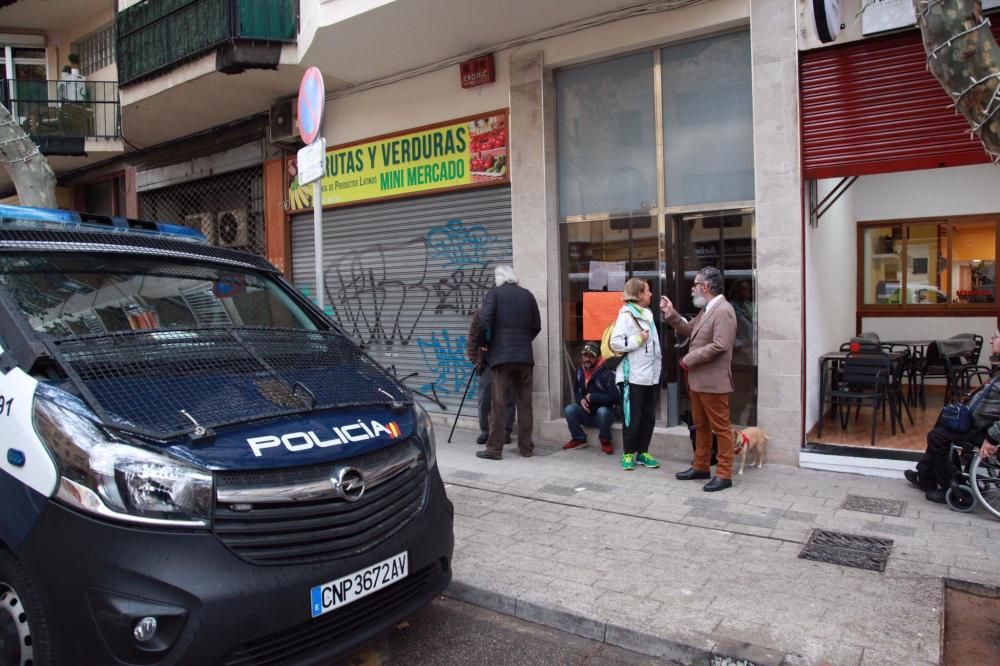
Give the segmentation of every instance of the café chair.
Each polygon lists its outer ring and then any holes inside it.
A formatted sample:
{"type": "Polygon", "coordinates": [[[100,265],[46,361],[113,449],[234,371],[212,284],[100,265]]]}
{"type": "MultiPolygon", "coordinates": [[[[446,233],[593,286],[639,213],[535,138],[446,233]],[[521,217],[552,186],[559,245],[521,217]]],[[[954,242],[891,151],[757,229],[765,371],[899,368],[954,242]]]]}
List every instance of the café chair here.
{"type": "MultiPolygon", "coordinates": [[[[871,447],[875,444],[879,408],[883,413],[887,404],[889,408],[892,431],[894,435],[898,409],[895,403],[896,389],[893,385],[893,365],[889,356],[875,345],[864,351],[851,351],[844,360],[838,372],[837,382],[830,392],[831,401],[836,401],[841,428],[846,430],[852,405],[857,407],[856,420],[860,412],[860,407],[865,403],[872,403],[871,447]]],[[[861,349],[867,346],[862,344],[857,347],[861,349]]]]}
{"type": "Polygon", "coordinates": [[[975,352],[962,345],[946,345],[942,346],[943,351],[942,358],[944,362],[947,383],[946,387],[945,404],[957,401],[974,388],[989,381],[990,375],[990,368],[975,363],[975,352]]]}

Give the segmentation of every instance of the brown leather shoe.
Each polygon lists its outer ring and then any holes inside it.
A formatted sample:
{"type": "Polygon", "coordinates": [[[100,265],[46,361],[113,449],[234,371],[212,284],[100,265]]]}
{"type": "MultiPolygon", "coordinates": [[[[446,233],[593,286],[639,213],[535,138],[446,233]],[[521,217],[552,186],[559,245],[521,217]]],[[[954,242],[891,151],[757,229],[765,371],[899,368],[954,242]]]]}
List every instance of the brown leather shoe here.
{"type": "Polygon", "coordinates": [[[502,456],[496,455],[491,454],[484,450],[480,451],[476,451],[475,456],[482,459],[493,460],[498,460],[502,459],[502,456]]]}

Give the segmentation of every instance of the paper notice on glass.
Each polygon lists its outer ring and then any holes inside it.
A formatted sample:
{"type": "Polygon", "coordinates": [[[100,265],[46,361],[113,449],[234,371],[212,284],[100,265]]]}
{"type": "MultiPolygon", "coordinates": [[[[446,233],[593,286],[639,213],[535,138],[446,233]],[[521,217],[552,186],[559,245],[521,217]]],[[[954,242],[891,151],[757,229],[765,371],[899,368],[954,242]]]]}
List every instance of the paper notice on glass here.
{"type": "Polygon", "coordinates": [[[623,291],[626,279],[625,262],[608,262],[608,291],[623,291]]]}
{"type": "Polygon", "coordinates": [[[607,263],[600,261],[590,261],[588,289],[592,291],[603,291],[608,284],[608,272],[607,263]]]}

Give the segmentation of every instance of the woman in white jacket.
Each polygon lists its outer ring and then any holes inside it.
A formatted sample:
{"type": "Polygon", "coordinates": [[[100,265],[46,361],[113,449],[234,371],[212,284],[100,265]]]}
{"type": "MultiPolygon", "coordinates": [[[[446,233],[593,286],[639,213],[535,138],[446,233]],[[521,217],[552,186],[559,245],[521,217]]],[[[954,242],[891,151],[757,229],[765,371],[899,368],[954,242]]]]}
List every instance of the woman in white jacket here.
{"type": "Polygon", "coordinates": [[[625,283],[623,295],[624,304],[618,314],[609,342],[611,349],[616,352],[626,354],[616,371],[616,382],[622,392],[625,427],[624,432],[624,452],[621,462],[621,468],[627,471],[634,469],[636,463],[652,468],[658,468],[660,463],[647,452],[654,427],[661,368],[661,352],[659,338],[649,307],[652,295],[648,282],[640,278],[632,278],[625,283]]]}

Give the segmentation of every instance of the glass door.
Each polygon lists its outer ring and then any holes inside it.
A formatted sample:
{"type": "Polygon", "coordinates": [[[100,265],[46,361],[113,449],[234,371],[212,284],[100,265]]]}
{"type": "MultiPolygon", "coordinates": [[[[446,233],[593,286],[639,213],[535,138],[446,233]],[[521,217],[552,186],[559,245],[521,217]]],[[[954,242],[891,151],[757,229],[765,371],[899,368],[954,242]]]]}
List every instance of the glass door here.
{"type": "Polygon", "coordinates": [[[39,114],[40,108],[48,105],[48,83],[44,49],[12,47],[3,47],[4,59],[4,78],[10,79],[6,93],[11,97],[10,111],[18,123],[30,131],[31,121],[39,114]]]}
{"type": "MultiPolygon", "coordinates": [[[[675,237],[675,262],[679,268],[673,299],[679,312],[689,320],[698,313],[692,302],[691,293],[695,275],[702,267],[715,266],[723,272],[726,298],[732,304],[737,316],[737,334],[734,348],[732,366],[735,390],[730,399],[731,418],[734,424],[748,426],[757,424],[757,320],[754,257],[755,219],[752,210],[723,211],[670,215],[675,237]]],[[[669,329],[667,338],[665,363],[670,363],[673,370],[671,377],[681,377],[677,365],[687,349],[676,345],[685,343],[669,329]]],[[[681,414],[689,410],[686,385],[678,387],[678,409],[681,414]]]]}
{"type": "MultiPolygon", "coordinates": [[[[563,396],[573,397],[572,383],[582,347],[588,341],[600,342],[603,330],[613,322],[622,303],[621,297],[625,281],[633,276],[647,280],[653,293],[652,308],[660,329],[659,312],[656,306],[663,288],[659,264],[659,226],[655,215],[639,214],[595,220],[564,223],[560,225],[563,274],[563,396]]],[[[657,422],[662,422],[663,414],[657,414],[657,422]]]]}

